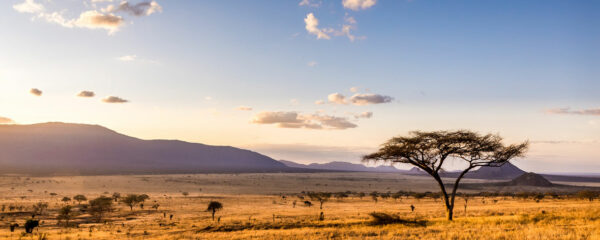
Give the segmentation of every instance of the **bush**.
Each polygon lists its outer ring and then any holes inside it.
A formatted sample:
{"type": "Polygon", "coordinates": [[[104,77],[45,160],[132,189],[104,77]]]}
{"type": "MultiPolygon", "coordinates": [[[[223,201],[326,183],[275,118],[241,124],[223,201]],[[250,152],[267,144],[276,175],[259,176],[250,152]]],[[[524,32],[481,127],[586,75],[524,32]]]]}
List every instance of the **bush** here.
{"type": "Polygon", "coordinates": [[[369,214],[373,219],[371,223],[375,225],[400,224],[425,226],[426,225],[426,221],[422,220],[406,220],[399,217],[398,215],[385,213],[383,212],[372,212],[369,214]]]}

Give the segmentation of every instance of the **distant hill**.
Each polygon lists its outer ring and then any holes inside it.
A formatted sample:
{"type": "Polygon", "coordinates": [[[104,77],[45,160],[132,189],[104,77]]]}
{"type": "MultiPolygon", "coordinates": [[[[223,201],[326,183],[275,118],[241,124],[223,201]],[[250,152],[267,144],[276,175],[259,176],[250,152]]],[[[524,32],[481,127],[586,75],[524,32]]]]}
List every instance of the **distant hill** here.
{"type": "Polygon", "coordinates": [[[336,161],[322,164],[316,163],[312,163],[307,165],[285,160],[279,160],[284,164],[290,167],[299,168],[313,169],[324,170],[341,171],[360,172],[394,172],[403,173],[407,171],[401,170],[396,168],[392,166],[386,166],[368,167],[362,164],[355,164],[353,163],[336,161]]]}
{"type": "Polygon", "coordinates": [[[529,173],[525,173],[507,183],[508,185],[517,186],[526,186],[545,187],[551,187],[554,185],[553,184],[542,176],[538,174],[531,172],[529,173]]]}
{"type": "Polygon", "coordinates": [[[511,163],[508,162],[499,167],[482,167],[474,171],[468,173],[464,176],[468,178],[491,179],[512,179],[518,177],[522,175],[526,172],[517,167],[511,163]]]}
{"type": "Polygon", "coordinates": [[[174,140],[143,140],[121,134],[107,128],[95,125],[59,123],[49,123],[26,125],[0,125],[0,173],[55,174],[103,174],[126,173],[179,173],[210,172],[292,172],[300,170],[285,165],[267,156],[247,150],[226,146],[213,146],[174,140]]]}

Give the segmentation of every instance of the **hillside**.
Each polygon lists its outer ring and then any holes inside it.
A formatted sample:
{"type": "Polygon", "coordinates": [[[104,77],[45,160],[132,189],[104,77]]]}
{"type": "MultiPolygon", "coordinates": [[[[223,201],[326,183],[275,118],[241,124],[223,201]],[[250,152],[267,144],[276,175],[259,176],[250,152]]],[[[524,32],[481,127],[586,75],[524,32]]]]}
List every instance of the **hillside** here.
{"type": "Polygon", "coordinates": [[[127,173],[178,173],[209,172],[262,172],[297,171],[267,156],[247,150],[226,146],[213,146],[174,140],[143,140],[123,135],[102,126],[95,125],[60,123],[55,122],[29,125],[0,125],[0,173],[61,174],[104,174],[127,173]]]}
{"type": "Polygon", "coordinates": [[[407,171],[398,169],[392,166],[385,166],[383,165],[375,167],[369,167],[362,164],[357,164],[346,162],[337,161],[326,163],[321,163],[301,164],[295,162],[284,160],[279,161],[283,163],[289,167],[310,169],[323,170],[339,171],[358,172],[394,172],[403,173],[407,171]]]}

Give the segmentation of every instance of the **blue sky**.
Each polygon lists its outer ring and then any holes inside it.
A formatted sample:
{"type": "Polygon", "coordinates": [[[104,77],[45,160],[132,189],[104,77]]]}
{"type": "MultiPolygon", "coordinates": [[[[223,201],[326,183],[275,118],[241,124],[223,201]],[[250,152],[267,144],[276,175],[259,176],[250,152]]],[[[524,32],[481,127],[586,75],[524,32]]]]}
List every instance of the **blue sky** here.
{"type": "Polygon", "coordinates": [[[145,139],[164,138],[250,148],[278,158],[306,162],[340,160],[358,162],[360,155],[373,150],[386,139],[412,130],[467,129],[502,134],[509,143],[528,139],[533,142],[529,157],[516,163],[530,171],[599,171],[600,143],[600,69],[600,3],[592,1],[384,1],[380,0],[299,1],[83,1],[11,0],[0,3],[0,103],[0,116],[22,124],[56,121],[100,124],[124,133],[145,139]],[[102,102],[109,95],[129,100],[125,103],[102,102]],[[94,91],[94,98],[74,97],[81,90],[94,91]],[[29,94],[31,87],[43,91],[41,97],[29,94]],[[338,103],[327,98],[338,92],[338,103]],[[318,38],[318,31],[330,38],[318,38]]]}

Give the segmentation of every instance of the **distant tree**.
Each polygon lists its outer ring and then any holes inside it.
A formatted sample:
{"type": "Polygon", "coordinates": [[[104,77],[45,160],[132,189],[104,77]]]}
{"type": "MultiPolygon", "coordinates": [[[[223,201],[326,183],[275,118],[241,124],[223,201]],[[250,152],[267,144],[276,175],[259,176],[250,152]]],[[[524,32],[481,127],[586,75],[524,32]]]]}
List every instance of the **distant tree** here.
{"type": "Polygon", "coordinates": [[[590,201],[590,202],[594,200],[594,199],[599,197],[600,195],[600,193],[598,192],[587,190],[583,190],[576,193],[577,196],[582,199],[586,199],[590,201]]]}
{"type": "Polygon", "coordinates": [[[154,204],[150,207],[156,210],[158,210],[158,209],[160,206],[160,204],[156,203],[154,204]]]}
{"type": "Polygon", "coordinates": [[[319,201],[320,205],[320,209],[322,209],[323,205],[323,203],[328,201],[330,199],[331,195],[331,193],[323,192],[308,192],[307,194],[311,200],[314,200],[319,201]]]}
{"type": "Polygon", "coordinates": [[[89,201],[89,210],[90,214],[96,218],[99,223],[105,212],[107,212],[112,211],[113,207],[112,209],[113,199],[110,197],[101,196],[99,197],[89,201]]]}
{"type": "Polygon", "coordinates": [[[468,194],[464,194],[463,196],[462,194],[462,197],[464,201],[464,211],[466,217],[467,212],[468,200],[469,202],[470,196],[468,194]]]}
{"type": "Polygon", "coordinates": [[[461,179],[471,170],[478,167],[500,167],[505,163],[516,157],[524,156],[528,146],[528,141],[520,144],[506,146],[502,144],[502,137],[490,134],[484,135],[465,130],[458,131],[444,131],[424,132],[416,131],[412,132],[407,136],[396,137],[389,140],[376,152],[363,157],[363,161],[381,161],[395,163],[406,163],[417,167],[432,176],[438,184],[442,192],[447,213],[447,219],[452,221],[453,217],[454,202],[457,190],[461,179]],[[440,174],[443,170],[444,163],[449,159],[462,160],[467,163],[467,167],[461,171],[455,180],[451,192],[448,192],[440,174]]]}
{"type": "Polygon", "coordinates": [[[313,205],[312,202],[308,201],[304,201],[305,206],[310,207],[313,205]]]}
{"type": "Polygon", "coordinates": [[[57,218],[57,219],[61,220],[65,220],[65,223],[68,228],[69,225],[69,220],[73,217],[75,213],[73,210],[72,206],[68,205],[66,205],[59,210],[59,214],[57,218]]]}
{"type": "Polygon", "coordinates": [[[54,197],[58,195],[57,193],[52,192],[48,194],[51,195],[53,197],[54,197]]]}
{"type": "Polygon", "coordinates": [[[394,193],[390,196],[396,201],[402,197],[402,193],[400,192],[395,192],[397,193],[394,193]]]}
{"type": "Polygon", "coordinates": [[[117,201],[121,198],[121,194],[117,192],[114,192],[112,195],[112,200],[113,198],[114,202],[119,202],[117,201]]]}
{"type": "Polygon", "coordinates": [[[34,213],[34,214],[41,215],[45,212],[44,211],[48,208],[48,203],[44,202],[39,202],[33,205],[34,213]]]}
{"type": "Polygon", "coordinates": [[[145,194],[139,194],[141,195],[137,195],[137,198],[138,202],[142,202],[140,203],[146,202],[144,201],[150,198],[149,195],[145,194]]]}
{"type": "Polygon", "coordinates": [[[362,192],[358,193],[359,200],[360,199],[361,199],[367,195],[363,192],[362,192]]]}
{"type": "Polygon", "coordinates": [[[207,208],[207,211],[210,211],[212,215],[212,219],[214,222],[215,213],[223,208],[223,206],[220,202],[216,201],[210,201],[207,208]]]}
{"type": "Polygon", "coordinates": [[[334,197],[337,199],[341,200],[348,197],[348,196],[349,195],[344,192],[338,192],[334,194],[334,197]]]}
{"type": "Polygon", "coordinates": [[[369,194],[375,203],[379,202],[378,201],[378,199],[379,193],[375,191],[373,192],[372,192],[369,194]]]}
{"type": "Polygon", "coordinates": [[[185,198],[186,197],[189,195],[189,192],[182,192],[182,194],[185,198]]]}
{"type": "Polygon", "coordinates": [[[73,198],[74,200],[78,202],[78,204],[81,204],[82,201],[87,201],[87,199],[84,195],[80,194],[76,195],[73,198]]]}
{"type": "Polygon", "coordinates": [[[140,199],[138,195],[134,194],[128,194],[126,197],[122,198],[120,198],[120,202],[126,205],[127,206],[129,206],[131,211],[132,211],[134,206],[136,206],[139,202],[140,199]]]}
{"type": "Polygon", "coordinates": [[[63,197],[61,201],[66,203],[71,201],[71,198],[64,196],[66,197],[63,197]]]}

